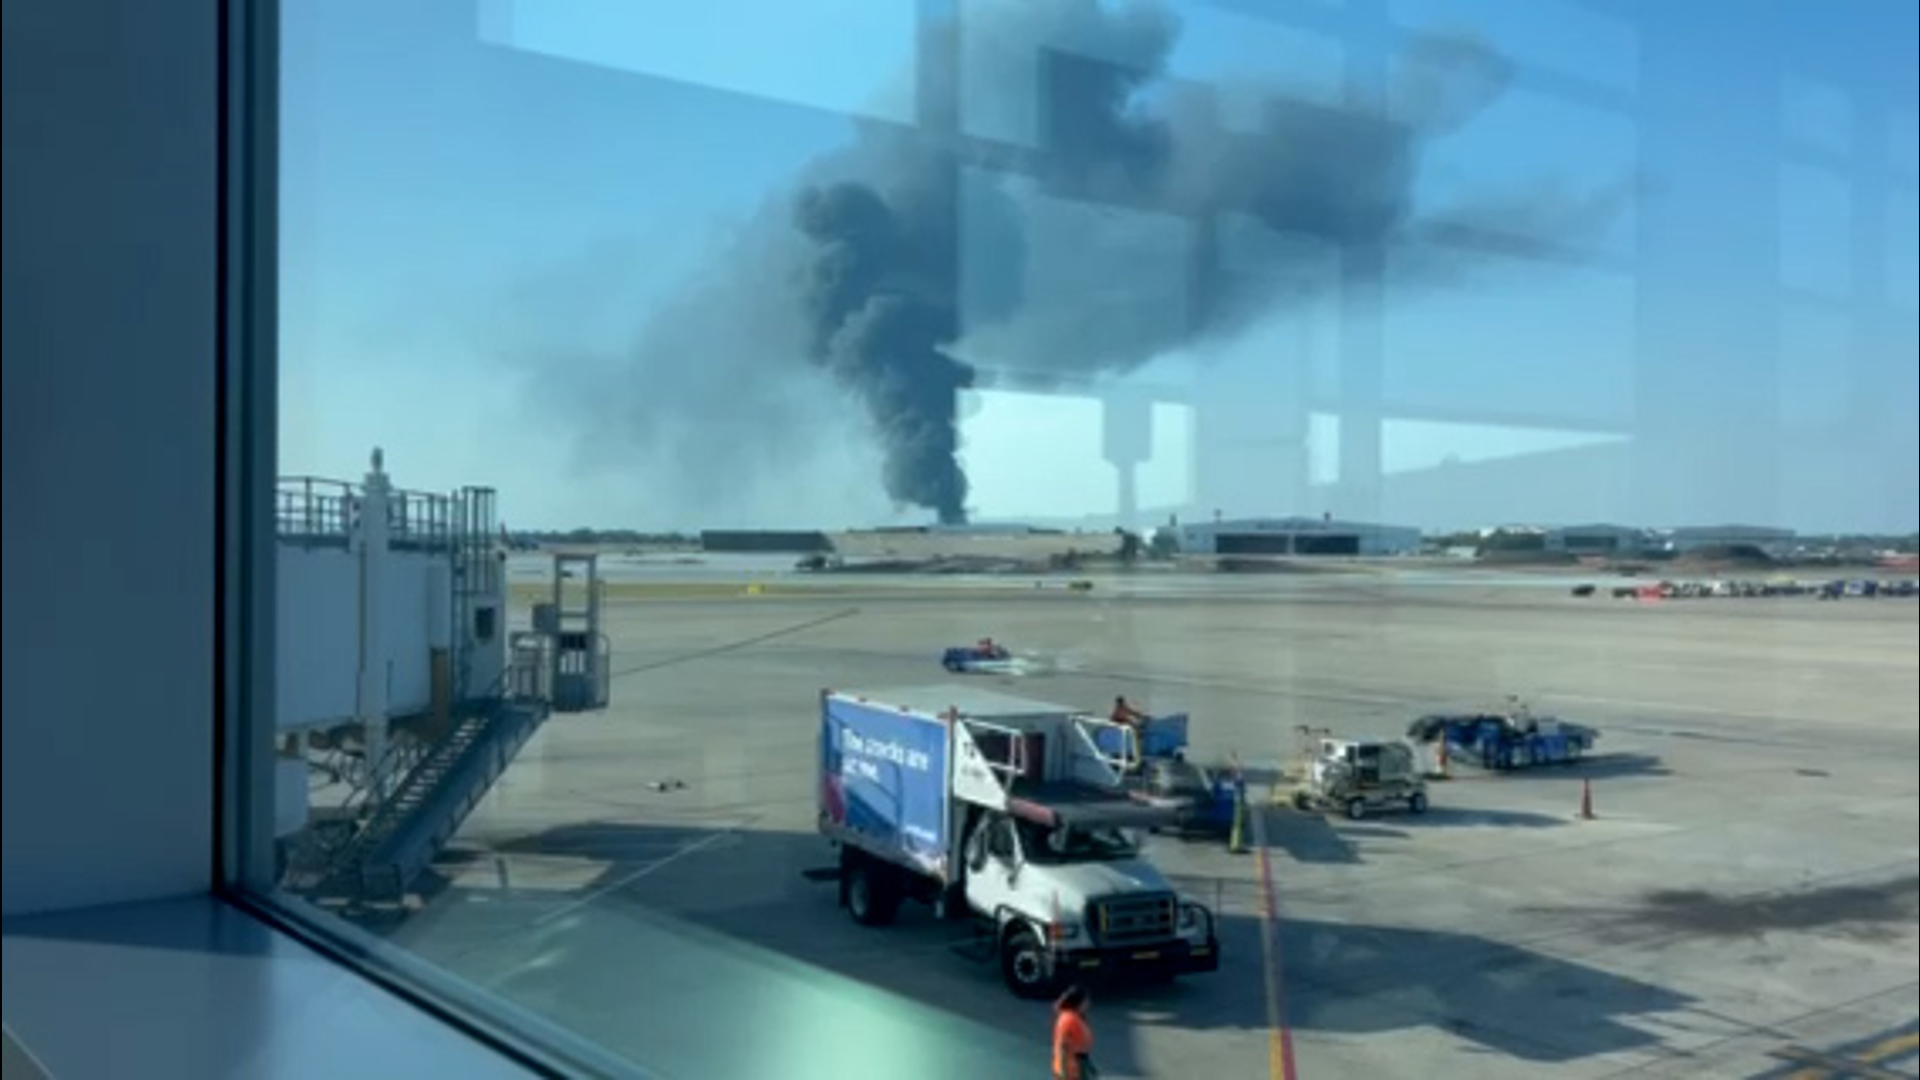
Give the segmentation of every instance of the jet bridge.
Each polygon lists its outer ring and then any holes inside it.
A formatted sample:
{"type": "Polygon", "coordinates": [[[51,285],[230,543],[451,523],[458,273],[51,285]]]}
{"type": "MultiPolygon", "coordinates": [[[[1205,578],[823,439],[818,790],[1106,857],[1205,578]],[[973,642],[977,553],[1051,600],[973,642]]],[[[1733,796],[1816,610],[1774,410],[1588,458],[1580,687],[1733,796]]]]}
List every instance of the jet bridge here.
{"type": "Polygon", "coordinates": [[[445,495],[399,491],[389,482],[378,450],[360,485],[302,477],[282,481],[280,502],[278,827],[286,886],[318,897],[344,900],[397,899],[436,855],[550,713],[602,709],[609,699],[608,644],[600,630],[597,564],[591,555],[558,555],[552,563],[552,602],[534,605],[530,629],[509,634],[506,559],[491,489],[470,487],[445,495]]]}

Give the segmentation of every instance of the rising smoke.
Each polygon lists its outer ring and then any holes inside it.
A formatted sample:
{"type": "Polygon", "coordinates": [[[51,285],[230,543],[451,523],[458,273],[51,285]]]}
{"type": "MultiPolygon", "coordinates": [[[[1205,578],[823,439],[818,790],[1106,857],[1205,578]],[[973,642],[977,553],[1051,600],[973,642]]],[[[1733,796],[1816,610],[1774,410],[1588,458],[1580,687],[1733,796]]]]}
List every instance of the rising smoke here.
{"type": "MultiPolygon", "coordinates": [[[[1431,37],[1407,48],[1385,93],[1268,97],[1257,124],[1230,129],[1219,121],[1213,93],[1165,77],[1179,22],[1158,4],[1091,0],[1001,0],[962,4],[962,24],[929,27],[916,84],[921,126],[864,125],[854,145],[812,166],[797,189],[756,224],[752,263],[705,285],[700,311],[731,310],[755,326],[792,326],[794,341],[757,343],[750,365],[803,357],[862,403],[882,454],[885,491],[898,504],[929,508],[948,523],[964,521],[968,482],[958,462],[958,400],[976,372],[954,354],[965,338],[991,334],[997,361],[1039,376],[1122,373],[1180,345],[1235,332],[1303,294],[1282,264],[1253,275],[1221,271],[1209,241],[1225,221],[1246,221],[1325,250],[1414,253],[1405,263],[1432,280],[1451,280],[1482,251],[1547,257],[1571,248],[1611,220],[1622,193],[1567,198],[1551,190],[1478,193],[1453,211],[1418,213],[1413,196],[1424,146],[1468,120],[1504,91],[1510,71],[1500,56],[1467,39],[1431,37]],[[1176,275],[1188,285],[1184,315],[1123,335],[1075,331],[1076,316],[1026,303],[1024,276],[1031,234],[1014,189],[1037,192],[1057,202],[1111,208],[1077,238],[1086,260],[1080,271],[1124,299],[1130,277],[1166,282],[1170,269],[1125,256],[1142,221],[1180,221],[1192,237],[1176,275]],[[954,138],[952,120],[961,117],[1022,116],[1030,136],[1023,141],[954,138]],[[966,62],[941,63],[958,36],[964,35],[966,62]]],[[[684,338],[656,325],[649,340],[684,338]]]]}

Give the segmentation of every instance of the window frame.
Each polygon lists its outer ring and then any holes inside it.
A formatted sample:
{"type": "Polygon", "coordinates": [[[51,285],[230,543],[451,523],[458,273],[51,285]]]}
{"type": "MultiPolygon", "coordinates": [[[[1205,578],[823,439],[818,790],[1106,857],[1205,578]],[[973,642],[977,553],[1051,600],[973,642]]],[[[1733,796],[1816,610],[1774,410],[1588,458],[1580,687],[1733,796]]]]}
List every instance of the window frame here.
{"type": "Polygon", "coordinates": [[[315,950],[538,1076],[649,1077],[652,1072],[275,887],[275,712],[277,531],[275,513],[278,419],[280,0],[214,0],[219,5],[218,136],[217,341],[215,462],[214,710],[211,732],[215,787],[210,824],[210,892],[218,899],[315,950]]]}

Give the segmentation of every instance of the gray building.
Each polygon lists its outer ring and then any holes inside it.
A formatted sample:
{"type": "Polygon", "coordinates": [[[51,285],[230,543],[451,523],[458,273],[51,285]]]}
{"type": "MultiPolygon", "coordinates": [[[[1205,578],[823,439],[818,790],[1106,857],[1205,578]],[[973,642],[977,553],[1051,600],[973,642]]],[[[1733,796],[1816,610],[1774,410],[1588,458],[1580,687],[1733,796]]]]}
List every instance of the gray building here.
{"type": "Polygon", "coordinates": [[[1630,553],[1643,550],[1649,545],[1650,537],[1646,530],[1627,526],[1604,524],[1589,524],[1549,529],[1545,535],[1545,547],[1551,551],[1560,551],[1578,555],[1606,555],[1630,553]]]}
{"type": "Polygon", "coordinates": [[[1736,525],[1680,527],[1669,530],[1663,536],[1664,546],[1678,554],[1709,547],[1752,546],[1774,555],[1789,553],[1797,543],[1797,534],[1794,530],[1768,527],[1736,525]]]}
{"type": "Polygon", "coordinates": [[[1189,554],[1263,556],[1386,556],[1416,554],[1421,548],[1421,532],[1417,528],[1300,517],[1227,520],[1180,526],[1179,535],[1182,551],[1189,554]]]}

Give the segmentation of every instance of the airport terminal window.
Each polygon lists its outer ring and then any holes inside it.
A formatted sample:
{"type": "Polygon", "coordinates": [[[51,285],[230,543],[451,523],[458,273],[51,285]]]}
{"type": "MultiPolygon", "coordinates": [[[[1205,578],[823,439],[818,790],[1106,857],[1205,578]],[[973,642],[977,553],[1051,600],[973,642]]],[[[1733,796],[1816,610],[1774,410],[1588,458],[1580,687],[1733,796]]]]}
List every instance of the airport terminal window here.
{"type": "Polygon", "coordinates": [[[1795,1063],[1896,1070],[1912,1053],[1917,739],[1915,189],[1911,166],[1917,31],[1912,5],[1548,0],[1249,4],[1207,0],[709,0],[701,5],[285,0],[281,31],[280,391],[274,848],[279,903],[660,1074],[700,1078],[1043,1075],[1057,990],[1086,978],[1103,1076],[1753,1074],[1795,1063]],[[1017,875],[980,873],[989,853],[1030,856],[1017,875]]]}

